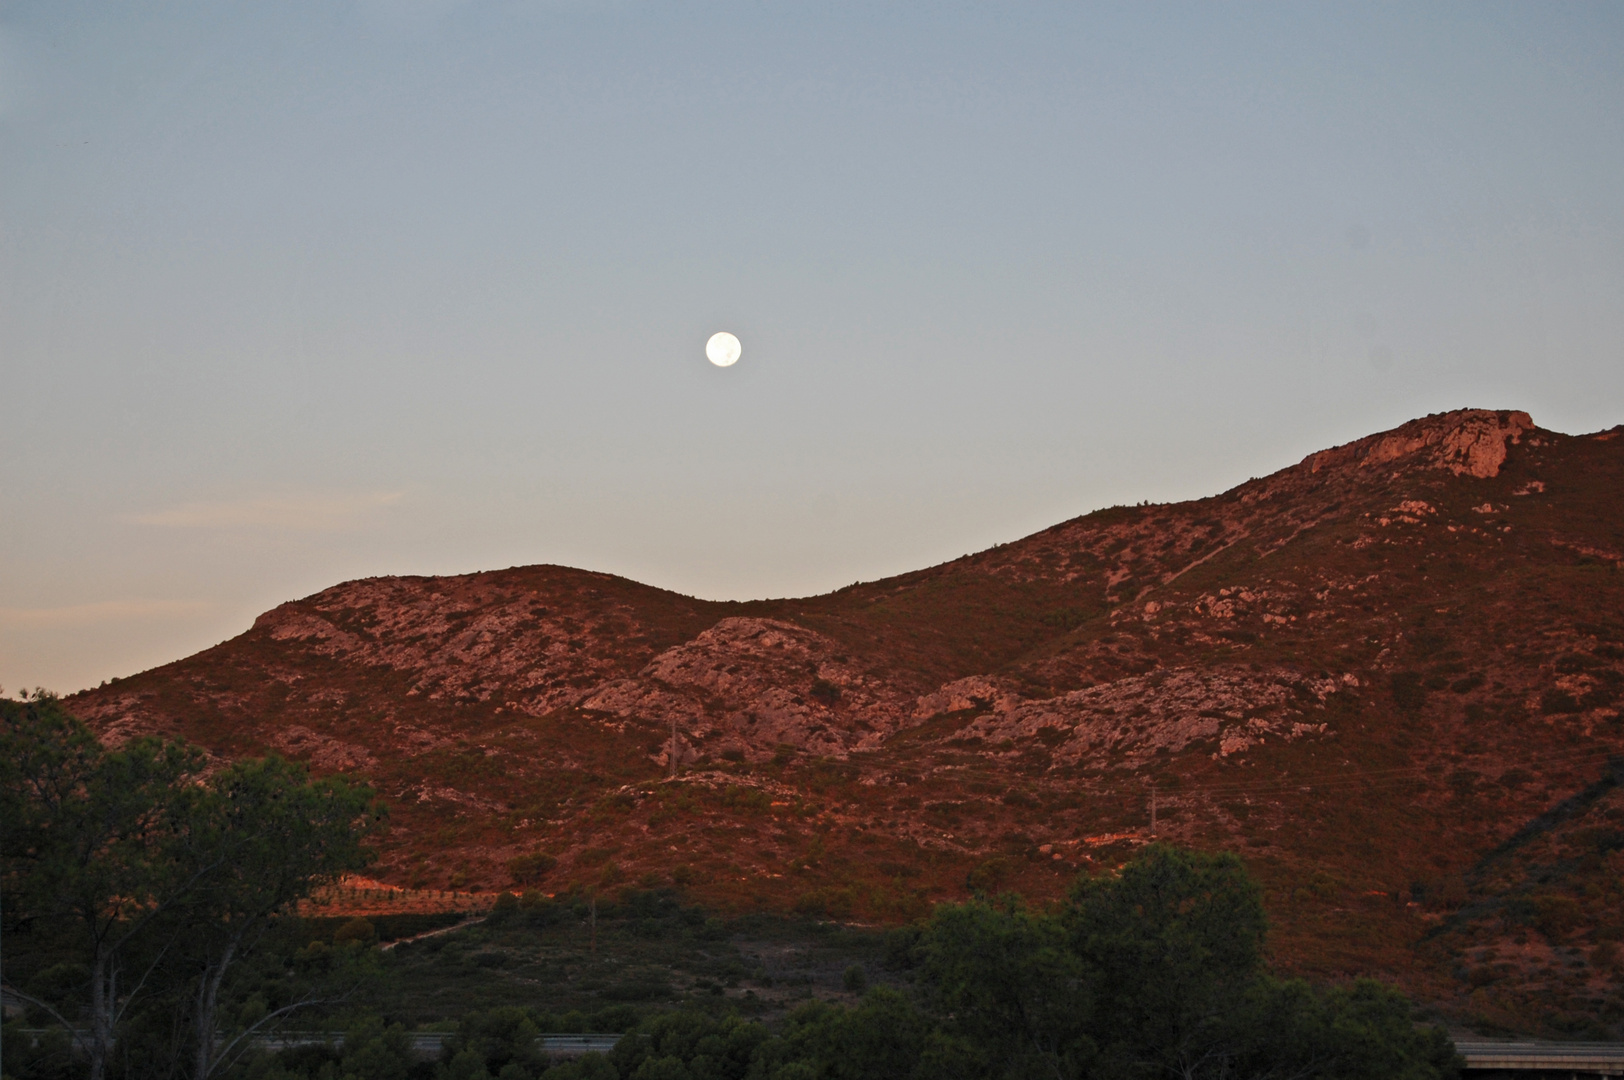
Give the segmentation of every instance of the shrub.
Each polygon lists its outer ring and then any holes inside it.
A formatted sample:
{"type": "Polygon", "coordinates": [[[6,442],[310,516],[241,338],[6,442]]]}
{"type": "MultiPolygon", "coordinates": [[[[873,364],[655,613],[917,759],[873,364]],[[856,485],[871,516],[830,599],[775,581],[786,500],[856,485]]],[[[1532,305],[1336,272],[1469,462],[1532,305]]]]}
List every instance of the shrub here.
{"type": "Polygon", "coordinates": [[[1533,925],[1548,938],[1554,940],[1567,934],[1583,920],[1583,912],[1576,900],[1568,896],[1549,894],[1533,898],[1533,925]]]}
{"type": "Polygon", "coordinates": [[[364,943],[370,943],[376,940],[377,936],[376,931],[372,923],[365,918],[357,916],[346,922],[333,933],[333,944],[341,944],[352,941],[364,943]]]}
{"type": "MultiPolygon", "coordinates": [[[[1001,1077],[1313,1076],[1336,1080],[1455,1080],[1461,1064],[1441,1029],[1417,1025],[1407,998],[1369,980],[1326,992],[1269,977],[1262,969],[1263,918],[1260,891],[1238,859],[1157,846],[1142,851],[1120,874],[1081,879],[1066,906],[1056,911],[1029,911],[1015,898],[940,905],[925,928],[892,932],[886,952],[922,961],[919,1001],[883,987],[869,989],[853,1007],[813,1000],[792,1012],[776,1035],[760,1024],[695,1010],[663,1013],[647,1021],[616,1046],[601,1080],[724,1077],[733,1080],[856,1080],[863,1077],[952,1077],[985,1080],[1001,1077]]],[[[863,993],[868,979],[861,965],[851,965],[842,979],[848,992],[863,993]]],[[[545,1080],[587,1080],[585,1071],[550,1071],[545,1080]]]]}
{"type": "Polygon", "coordinates": [[[557,864],[556,858],[543,852],[536,852],[531,854],[517,857],[509,861],[507,868],[514,883],[522,886],[533,885],[540,882],[557,864]]]}
{"type": "Polygon", "coordinates": [[[1422,675],[1415,672],[1403,671],[1394,673],[1390,680],[1390,693],[1395,704],[1401,709],[1407,712],[1419,711],[1425,703],[1426,691],[1422,675]]]}
{"type": "Polygon", "coordinates": [[[358,1080],[393,1080],[406,1074],[413,1063],[411,1042],[402,1025],[398,1023],[386,1027],[380,1017],[370,1016],[364,1018],[346,1034],[343,1046],[342,1071],[346,1077],[354,1077],[358,1080]]]}
{"type": "Polygon", "coordinates": [[[894,970],[901,970],[912,968],[918,960],[917,955],[923,932],[919,926],[896,927],[887,933],[884,940],[885,958],[884,963],[887,968],[894,970]]]}
{"type": "Polygon", "coordinates": [[[992,894],[999,891],[1011,875],[1013,867],[1011,860],[1002,856],[995,856],[983,861],[968,872],[966,879],[967,887],[974,893],[992,894]]]}
{"type": "Polygon", "coordinates": [[[663,979],[633,979],[614,984],[598,992],[605,1000],[622,1002],[645,1001],[668,997],[672,994],[671,984],[663,979]]]}
{"type": "Polygon", "coordinates": [[[1499,778],[1499,783],[1509,789],[1516,790],[1532,781],[1534,777],[1532,773],[1520,767],[1513,767],[1504,771],[1499,778]]]}
{"type": "Polygon", "coordinates": [[[810,693],[814,699],[828,706],[832,706],[838,702],[840,695],[840,688],[833,683],[820,677],[813,680],[810,693]]]}
{"type": "Polygon", "coordinates": [[[1544,715],[1557,715],[1577,713],[1582,710],[1579,703],[1570,693],[1553,688],[1542,693],[1540,700],[1540,712],[1544,715]]]}
{"type": "Polygon", "coordinates": [[[856,899],[854,892],[848,888],[827,887],[811,890],[802,894],[795,903],[795,911],[799,914],[812,917],[827,917],[838,920],[847,918],[852,914],[856,899]]]}

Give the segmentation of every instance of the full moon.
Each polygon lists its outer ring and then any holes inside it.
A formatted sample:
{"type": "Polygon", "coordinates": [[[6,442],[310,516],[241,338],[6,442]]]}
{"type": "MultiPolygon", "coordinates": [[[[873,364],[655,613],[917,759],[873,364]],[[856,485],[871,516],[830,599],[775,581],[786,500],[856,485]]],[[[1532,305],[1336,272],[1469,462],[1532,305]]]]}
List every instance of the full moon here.
{"type": "Polygon", "coordinates": [[[717,333],[710,337],[706,345],[706,356],[713,365],[720,367],[732,366],[741,356],[741,345],[739,339],[731,333],[723,331],[717,333]]]}

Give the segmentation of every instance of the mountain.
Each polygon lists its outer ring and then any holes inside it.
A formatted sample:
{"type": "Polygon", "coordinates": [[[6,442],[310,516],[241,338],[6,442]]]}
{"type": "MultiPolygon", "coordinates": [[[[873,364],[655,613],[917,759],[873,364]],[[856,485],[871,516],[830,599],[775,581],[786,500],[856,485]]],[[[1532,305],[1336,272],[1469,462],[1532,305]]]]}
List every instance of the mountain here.
{"type": "Polygon", "coordinates": [[[1058,897],[1080,870],[1113,866],[1150,837],[1240,852],[1265,884],[1278,965],[1320,979],[1365,973],[1395,980],[1465,1023],[1552,1032],[1606,1032],[1624,1016],[1619,940],[1624,934],[1624,427],[1576,437],[1537,428],[1526,413],[1464,410],[1417,419],[1200,501],[1106,509],[953,562],[812,598],[708,603],[591,571],[541,565],[453,577],[388,577],[349,582],[266,612],[247,633],[189,658],[73,696],[67,704],[111,740],[145,731],[185,736],[221,758],[274,751],[368,779],[392,806],[378,877],[415,888],[509,888],[512,872],[547,889],[674,882],[715,905],[792,909],[844,919],[903,920],[974,888],[1058,897]]]}

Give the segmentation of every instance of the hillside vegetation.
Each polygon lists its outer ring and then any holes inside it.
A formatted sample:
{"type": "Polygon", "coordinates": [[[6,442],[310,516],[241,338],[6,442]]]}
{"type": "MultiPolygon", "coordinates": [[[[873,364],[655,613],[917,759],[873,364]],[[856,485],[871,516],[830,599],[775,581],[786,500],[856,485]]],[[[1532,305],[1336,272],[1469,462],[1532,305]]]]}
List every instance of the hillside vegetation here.
{"type": "Polygon", "coordinates": [[[1262,883],[1277,968],[1319,979],[1378,976],[1478,1027],[1602,1034],[1624,1019],[1619,939],[1624,936],[1624,724],[1624,429],[1573,437],[1537,428],[1525,413],[1466,410],[1418,419],[1197,502],[1106,509],[942,566],[803,599],[715,604],[588,571],[540,565],[450,578],[378,578],[345,583],[264,614],[246,634],[197,655],[70,698],[66,704],[113,743],[142,732],[184,736],[224,759],[273,751],[367,781],[391,806],[378,876],[396,885],[445,889],[676,887],[726,913],[769,909],[848,921],[905,923],[978,888],[1056,900],[1080,871],[1115,867],[1154,835],[1192,848],[1237,852],[1262,883]]]}

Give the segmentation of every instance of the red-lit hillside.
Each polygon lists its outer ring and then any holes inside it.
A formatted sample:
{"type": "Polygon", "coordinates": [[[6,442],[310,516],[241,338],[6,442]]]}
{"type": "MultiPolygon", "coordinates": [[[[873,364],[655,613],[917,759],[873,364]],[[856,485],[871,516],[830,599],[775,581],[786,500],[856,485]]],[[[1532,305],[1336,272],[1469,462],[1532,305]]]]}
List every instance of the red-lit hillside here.
{"type": "Polygon", "coordinates": [[[72,698],[69,706],[111,738],[152,730],[186,736],[222,756],[276,751],[371,780],[393,808],[380,879],[437,887],[507,886],[512,859],[541,852],[557,860],[540,887],[674,881],[716,904],[791,907],[868,920],[903,919],[974,885],[1056,896],[1080,867],[1107,866],[1148,835],[1153,797],[1158,834],[1185,844],[1240,850],[1267,885],[1280,965],[1321,977],[1363,972],[1392,978],[1463,1013],[1577,1031],[1624,1016],[1617,939],[1624,931],[1624,798],[1608,760],[1624,751],[1624,431],[1570,437],[1538,429],[1522,413],[1463,411],[1412,421],[1200,502],[1108,509],[955,562],[809,599],[726,604],[699,601],[605,575],[544,565],[450,578],[383,578],[349,582],[265,613],[246,634],[195,656],[72,698]],[[681,777],[668,782],[673,719],[681,777]]]}

